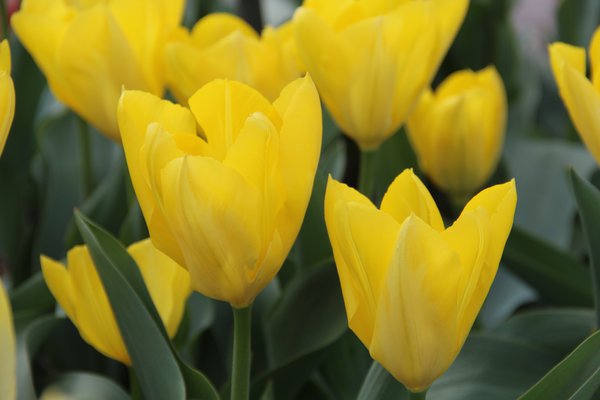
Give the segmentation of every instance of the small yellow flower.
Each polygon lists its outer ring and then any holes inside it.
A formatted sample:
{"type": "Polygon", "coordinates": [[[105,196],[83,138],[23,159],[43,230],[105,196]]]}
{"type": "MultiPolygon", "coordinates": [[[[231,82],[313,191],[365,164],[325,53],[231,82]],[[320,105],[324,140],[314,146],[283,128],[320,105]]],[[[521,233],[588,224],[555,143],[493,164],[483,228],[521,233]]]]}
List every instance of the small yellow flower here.
{"type": "Polygon", "coordinates": [[[239,309],[249,305],[280,269],[299,231],[309,200],[320,152],[322,130],[321,109],[318,94],[309,76],[293,81],[285,87],[276,101],[271,103],[255,90],[237,81],[216,80],[204,86],[189,99],[190,110],[143,92],[125,91],[119,105],[119,122],[130,175],[153,242],[159,248],[190,271],[193,288],[207,296],[228,302],[239,309]]]}
{"type": "Polygon", "coordinates": [[[13,82],[11,76],[11,58],[9,45],[6,39],[0,43],[0,157],[3,152],[13,119],[15,110],[15,92],[13,82]]]}
{"type": "Polygon", "coordinates": [[[181,40],[170,43],[167,47],[166,56],[167,78],[168,84],[178,101],[183,104],[200,88],[214,79],[221,78],[239,81],[256,89],[271,101],[276,99],[284,86],[302,75],[297,56],[290,23],[285,24],[278,28],[266,27],[259,38],[254,29],[241,19],[231,14],[217,13],[204,17],[196,24],[191,33],[181,40]]]}
{"type": "Polygon", "coordinates": [[[116,116],[116,108],[122,88],[145,90],[159,95],[163,94],[165,77],[164,68],[164,47],[168,39],[176,30],[183,12],[184,0],[24,0],[20,10],[13,15],[11,22],[16,34],[33,57],[45,76],[54,95],[101,132],[114,140],[119,140],[116,116]]]}
{"type": "Polygon", "coordinates": [[[3,399],[12,400],[16,398],[16,344],[10,303],[5,291],[2,280],[0,280],[0,397],[3,399]]]}
{"type": "Polygon", "coordinates": [[[463,20],[468,6],[468,0],[409,0],[399,1],[381,0],[343,1],[337,2],[319,0],[307,2],[296,11],[293,21],[298,52],[306,68],[315,81],[324,102],[339,127],[359,144],[362,150],[373,150],[401,127],[422,92],[429,84],[463,20]]]}
{"type": "MultiPolygon", "coordinates": [[[[109,357],[130,366],[131,361],[122,338],[105,290],[86,246],[75,246],[67,253],[67,266],[44,256],[41,257],[43,275],[50,290],[67,315],[78,329],[83,339],[100,352],[109,357]]],[[[170,337],[174,336],[181,320],[187,299],[190,293],[190,283],[189,274],[182,268],[153,246],[149,238],[131,245],[127,250],[137,264],[153,301],[170,337]]]]}
{"type": "Polygon", "coordinates": [[[600,28],[598,28],[593,35],[589,50],[591,69],[591,81],[586,78],[586,60],[585,49],[560,42],[553,43],[549,47],[550,61],[555,80],[558,86],[560,95],[577,130],[588,149],[592,154],[596,162],[600,164],[600,49],[600,28]]]}
{"type": "Polygon", "coordinates": [[[349,326],[369,350],[372,357],[379,362],[398,380],[412,391],[419,392],[429,387],[433,381],[445,372],[459,353],[494,279],[505,243],[512,226],[516,202],[516,191],[514,181],[486,189],[472,199],[452,226],[445,229],[441,216],[429,192],[411,170],[406,170],[391,183],[379,210],[362,194],[330,178],[325,195],[325,218],[343,293],[349,326]]]}
{"type": "Polygon", "coordinates": [[[424,93],[408,121],[408,129],[409,137],[417,155],[420,167],[432,180],[438,186],[447,192],[458,202],[462,202],[484,185],[494,171],[500,158],[505,131],[507,110],[505,90],[501,78],[494,67],[489,67],[478,72],[467,70],[456,72],[444,80],[433,94],[429,89],[424,93]]]}

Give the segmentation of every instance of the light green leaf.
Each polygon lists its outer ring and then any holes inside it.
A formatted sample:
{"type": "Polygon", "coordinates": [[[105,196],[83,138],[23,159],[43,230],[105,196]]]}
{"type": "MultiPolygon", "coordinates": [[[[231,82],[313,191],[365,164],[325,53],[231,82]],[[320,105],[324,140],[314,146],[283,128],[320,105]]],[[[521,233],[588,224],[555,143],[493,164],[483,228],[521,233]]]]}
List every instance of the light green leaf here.
{"type": "Polygon", "coordinates": [[[60,375],[54,382],[45,388],[40,397],[40,400],[109,400],[127,400],[131,397],[121,387],[114,382],[104,377],[95,374],[83,372],[74,372],[60,375]]]}

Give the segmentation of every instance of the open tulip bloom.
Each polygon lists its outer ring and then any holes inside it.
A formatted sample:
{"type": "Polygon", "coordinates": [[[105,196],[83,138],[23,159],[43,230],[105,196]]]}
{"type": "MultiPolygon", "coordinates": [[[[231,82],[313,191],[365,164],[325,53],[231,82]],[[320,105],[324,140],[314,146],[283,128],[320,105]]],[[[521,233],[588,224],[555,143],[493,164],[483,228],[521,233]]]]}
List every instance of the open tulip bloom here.
{"type": "Polygon", "coordinates": [[[343,293],[349,326],[368,349],[372,357],[380,363],[412,392],[424,391],[447,370],[461,349],[494,279],[507,238],[512,226],[516,202],[515,180],[485,189],[472,199],[452,226],[445,228],[439,212],[429,192],[411,170],[406,170],[393,181],[383,199],[379,209],[357,191],[330,178],[327,187],[325,199],[325,218],[343,293]]]}
{"type": "Polygon", "coordinates": [[[423,0],[393,1],[367,0],[346,1],[306,0],[302,7],[296,11],[293,22],[299,55],[307,70],[313,77],[324,102],[338,126],[359,145],[362,150],[375,150],[386,139],[398,130],[405,120],[424,89],[429,85],[464,18],[468,5],[468,0],[423,0]]]}

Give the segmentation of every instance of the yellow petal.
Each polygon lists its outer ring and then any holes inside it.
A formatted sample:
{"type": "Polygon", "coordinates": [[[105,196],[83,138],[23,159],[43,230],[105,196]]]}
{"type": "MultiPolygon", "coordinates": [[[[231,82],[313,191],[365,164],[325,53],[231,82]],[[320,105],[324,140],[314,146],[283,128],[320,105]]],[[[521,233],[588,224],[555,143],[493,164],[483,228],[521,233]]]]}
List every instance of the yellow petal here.
{"type": "Polygon", "coordinates": [[[254,29],[242,19],[232,14],[224,13],[212,13],[201,19],[196,23],[192,31],[192,39],[196,47],[203,49],[212,45],[234,32],[238,31],[244,36],[258,39],[258,35],[254,29]]]}
{"type": "Polygon", "coordinates": [[[600,92],[600,28],[596,28],[591,40],[589,50],[591,69],[592,81],[596,90],[600,92]]]}
{"type": "Polygon", "coordinates": [[[585,76],[586,68],[585,49],[581,48],[564,43],[557,42],[550,45],[548,49],[552,71],[560,92],[564,99],[563,91],[565,90],[564,77],[563,72],[565,67],[569,66],[585,76]]]}
{"type": "Polygon", "coordinates": [[[413,172],[412,169],[406,169],[394,179],[383,198],[381,206],[381,210],[393,216],[400,225],[412,214],[414,214],[427,223],[434,229],[440,232],[444,230],[444,224],[438,209],[428,190],[413,172]]]}
{"type": "Polygon", "coordinates": [[[561,92],[564,103],[575,126],[587,148],[593,155],[597,163],[600,163],[600,115],[598,112],[600,105],[600,94],[586,77],[572,67],[565,65],[562,72],[564,86],[561,92]]]}
{"type": "Polygon", "coordinates": [[[384,279],[394,250],[394,246],[400,225],[387,214],[378,210],[360,193],[329,177],[325,198],[325,218],[344,297],[349,326],[367,347],[371,342],[376,312],[384,279]]]}
{"type": "Polygon", "coordinates": [[[145,239],[129,246],[127,250],[135,260],[142,274],[145,284],[170,337],[174,337],[182,318],[186,301],[191,291],[189,273],[171,259],[154,247],[149,239],[145,239]]]}
{"type": "Polygon", "coordinates": [[[150,223],[155,207],[154,195],[145,178],[146,162],[140,159],[140,153],[149,125],[154,122],[160,124],[164,129],[172,134],[195,134],[196,125],[192,115],[187,109],[169,102],[147,93],[136,91],[124,91],[118,104],[118,120],[128,167],[132,182],[146,222],[150,223]]]}
{"type": "Polygon", "coordinates": [[[200,89],[189,99],[189,105],[209,144],[213,150],[213,156],[220,160],[224,158],[229,148],[235,141],[241,129],[249,115],[256,112],[260,112],[268,118],[279,132],[281,120],[273,106],[258,92],[243,84],[237,82],[218,79],[211,82],[200,89]]]}
{"type": "Polygon", "coordinates": [[[0,44],[0,157],[2,153],[13,121],[15,106],[15,91],[12,79],[10,75],[11,69],[11,64],[10,51],[7,40],[3,40],[0,44]]]}
{"type": "Polygon", "coordinates": [[[17,369],[16,360],[16,342],[10,303],[5,291],[2,281],[0,279],[0,391],[3,399],[12,400],[16,399],[16,383],[17,377],[16,373],[17,369]]]}
{"type": "Polygon", "coordinates": [[[321,106],[318,93],[309,75],[305,77],[297,79],[287,85],[273,105],[283,120],[279,134],[280,148],[279,164],[287,199],[278,224],[282,240],[287,248],[291,248],[300,228],[312,191],[314,178],[321,150],[322,128],[321,106]]]}
{"type": "Polygon", "coordinates": [[[448,368],[455,356],[455,348],[457,289],[457,277],[461,270],[460,259],[439,233],[417,217],[412,215],[403,224],[399,234],[393,258],[390,264],[378,308],[373,338],[369,348],[372,357],[379,362],[398,380],[412,391],[420,391],[425,389],[448,368]]]}

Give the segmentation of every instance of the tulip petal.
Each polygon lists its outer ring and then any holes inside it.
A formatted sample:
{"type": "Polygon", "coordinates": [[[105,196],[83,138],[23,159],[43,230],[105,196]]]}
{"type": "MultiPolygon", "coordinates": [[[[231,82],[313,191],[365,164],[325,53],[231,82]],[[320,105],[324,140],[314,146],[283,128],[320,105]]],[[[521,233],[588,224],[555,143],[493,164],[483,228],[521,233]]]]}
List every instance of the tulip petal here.
{"type": "Polygon", "coordinates": [[[64,265],[43,255],[40,258],[41,267],[44,279],[49,289],[57,301],[70,319],[74,320],[76,317],[76,306],[72,303],[74,300],[74,293],[69,275],[64,265]]]}
{"type": "Polygon", "coordinates": [[[377,307],[388,266],[393,254],[396,239],[400,226],[392,217],[378,210],[358,192],[329,177],[325,198],[325,218],[344,297],[349,326],[367,347],[371,341],[377,307]]]}
{"type": "Polygon", "coordinates": [[[273,106],[257,91],[241,83],[219,79],[206,84],[189,99],[189,105],[209,144],[213,150],[213,155],[218,160],[223,160],[229,148],[235,141],[248,116],[256,112],[260,112],[268,118],[279,132],[281,125],[281,120],[273,106]]]}
{"type": "Polygon", "coordinates": [[[394,217],[399,224],[403,223],[405,219],[414,214],[427,223],[434,229],[440,232],[444,230],[444,226],[442,218],[436,205],[430,193],[417,176],[413,173],[412,169],[406,169],[394,179],[383,198],[380,209],[384,212],[394,217]]]}
{"type": "Polygon", "coordinates": [[[592,81],[597,92],[600,92],[600,26],[594,32],[590,44],[589,51],[591,70],[592,81]]]}
{"type": "Polygon", "coordinates": [[[279,217],[280,234],[287,247],[291,248],[300,228],[312,191],[313,184],[321,149],[322,131],[321,105],[318,93],[309,75],[305,77],[297,79],[287,85],[273,105],[283,120],[280,132],[280,150],[279,163],[287,200],[279,217]]]}
{"type": "Polygon", "coordinates": [[[10,303],[6,294],[2,281],[0,279],[0,390],[4,399],[11,400],[16,398],[17,365],[16,364],[16,344],[12,313],[10,303]]]}
{"type": "Polygon", "coordinates": [[[11,76],[10,77],[11,67],[10,50],[8,46],[8,41],[5,40],[0,43],[0,155],[2,154],[13,120],[15,109],[15,91],[13,82],[11,76]]]}
{"type": "Polygon", "coordinates": [[[148,238],[129,246],[127,250],[137,263],[152,299],[170,337],[174,337],[182,318],[186,300],[191,291],[189,273],[179,265],[156,248],[148,238]]]}
{"type": "Polygon", "coordinates": [[[242,19],[232,14],[224,13],[212,13],[203,18],[198,21],[193,28],[191,35],[194,45],[201,49],[209,47],[234,32],[238,31],[244,36],[259,39],[256,31],[247,23],[242,19]]]}
{"type": "Polygon", "coordinates": [[[456,355],[454,342],[456,332],[457,278],[462,268],[459,257],[443,239],[442,235],[416,216],[410,216],[403,224],[398,237],[394,255],[390,264],[378,308],[373,338],[369,348],[373,358],[378,361],[397,379],[403,383],[412,391],[421,391],[425,389],[447,369],[456,355]]]}
{"type": "Polygon", "coordinates": [[[564,96],[563,92],[565,87],[563,71],[566,66],[569,66],[585,76],[586,71],[586,65],[585,50],[582,48],[559,42],[557,42],[550,45],[548,49],[552,71],[558,86],[561,96],[564,96]]]}

